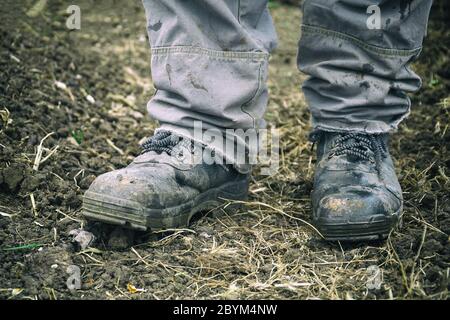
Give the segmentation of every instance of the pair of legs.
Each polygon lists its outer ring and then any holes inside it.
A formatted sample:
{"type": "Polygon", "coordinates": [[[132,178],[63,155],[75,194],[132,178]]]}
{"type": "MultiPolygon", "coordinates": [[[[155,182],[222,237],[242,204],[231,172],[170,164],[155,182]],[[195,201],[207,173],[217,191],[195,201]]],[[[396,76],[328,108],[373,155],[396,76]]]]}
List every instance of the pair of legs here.
{"type": "MultiPolygon", "coordinates": [[[[245,198],[249,167],[245,162],[238,161],[236,152],[194,133],[195,124],[200,122],[203,130],[215,130],[239,147],[250,149],[249,142],[228,129],[258,130],[266,126],[263,118],[268,99],[267,80],[269,54],[276,46],[276,34],[265,0],[143,0],[148,22],[148,31],[152,53],[152,76],[157,92],[148,104],[148,111],[161,125],[156,136],[144,144],[144,153],[128,168],[99,177],[85,196],[86,217],[113,223],[126,224],[139,229],[172,227],[186,224],[193,213],[217,202],[220,197],[236,199],[245,198]],[[212,164],[187,164],[174,156],[173,147],[193,153],[194,146],[211,149],[232,165],[212,164]],[[180,143],[173,137],[184,137],[193,143],[180,143]]],[[[401,192],[387,148],[387,137],[409,113],[411,103],[406,93],[420,88],[420,79],[409,67],[410,62],[419,55],[432,0],[381,0],[375,5],[370,0],[306,0],[303,5],[303,20],[298,55],[298,68],[309,75],[303,88],[312,116],[313,131],[311,137],[317,144],[318,159],[313,196],[314,220],[329,239],[370,239],[386,236],[401,211],[401,192]]]]}

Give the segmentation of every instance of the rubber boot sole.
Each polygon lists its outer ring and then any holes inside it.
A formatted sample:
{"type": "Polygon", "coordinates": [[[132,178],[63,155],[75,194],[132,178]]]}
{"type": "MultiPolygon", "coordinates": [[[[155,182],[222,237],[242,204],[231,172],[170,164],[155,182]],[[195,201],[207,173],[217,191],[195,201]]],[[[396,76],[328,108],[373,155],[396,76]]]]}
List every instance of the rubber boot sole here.
{"type": "Polygon", "coordinates": [[[386,240],[390,232],[395,226],[403,209],[401,208],[389,217],[382,215],[377,215],[370,217],[367,221],[361,222],[331,223],[323,219],[313,219],[313,223],[321,233],[325,240],[330,241],[341,241],[345,242],[386,240]]]}
{"type": "MultiPolygon", "coordinates": [[[[118,198],[103,194],[87,191],[83,198],[83,208],[82,213],[85,219],[103,222],[108,224],[119,225],[123,227],[141,231],[155,231],[187,227],[194,215],[200,212],[219,208],[229,200],[247,200],[248,188],[248,179],[230,182],[219,187],[208,190],[198,195],[189,202],[176,206],[167,208],[159,209],[146,208],[137,202],[118,198]]],[[[230,211],[238,209],[240,204],[231,204],[224,209],[230,211]]]]}

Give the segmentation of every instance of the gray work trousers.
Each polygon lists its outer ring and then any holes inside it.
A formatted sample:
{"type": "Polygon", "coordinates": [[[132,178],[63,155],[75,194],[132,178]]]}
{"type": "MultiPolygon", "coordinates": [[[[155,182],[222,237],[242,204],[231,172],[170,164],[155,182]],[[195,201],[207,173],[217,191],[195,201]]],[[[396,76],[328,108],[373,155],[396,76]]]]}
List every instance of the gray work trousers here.
{"type": "MultiPolygon", "coordinates": [[[[268,99],[267,80],[269,54],[276,46],[277,38],[266,0],[142,0],[146,12],[151,49],[151,70],[156,92],[148,104],[148,110],[152,118],[158,120],[162,129],[173,131],[185,136],[193,137],[193,124],[201,122],[203,130],[212,129],[223,132],[227,129],[257,129],[266,126],[263,118],[268,99]]],[[[410,69],[410,62],[419,55],[425,33],[432,0],[306,0],[303,5],[303,20],[298,55],[298,68],[309,76],[302,86],[312,115],[313,128],[330,131],[358,131],[372,133],[386,132],[396,129],[398,125],[409,113],[411,103],[406,93],[418,90],[421,84],[420,78],[410,69]]],[[[210,145],[219,153],[230,159],[234,157],[219,145],[210,145]]],[[[235,136],[237,145],[248,143],[240,136],[235,136]]],[[[246,171],[245,167],[237,164],[237,168],[246,171]]]]}

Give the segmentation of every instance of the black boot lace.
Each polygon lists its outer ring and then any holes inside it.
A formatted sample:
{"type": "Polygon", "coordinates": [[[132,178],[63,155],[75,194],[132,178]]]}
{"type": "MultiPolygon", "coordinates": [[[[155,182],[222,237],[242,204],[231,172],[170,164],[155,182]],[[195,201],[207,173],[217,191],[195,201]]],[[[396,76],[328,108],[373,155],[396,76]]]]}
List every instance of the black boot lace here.
{"type": "Polygon", "coordinates": [[[180,143],[181,137],[172,134],[172,132],[164,130],[159,130],[155,135],[149,138],[142,144],[142,148],[141,155],[148,152],[153,151],[159,154],[165,151],[168,155],[172,155],[173,149],[176,145],[180,143]]]}
{"type": "MultiPolygon", "coordinates": [[[[379,174],[380,173],[381,163],[388,151],[387,146],[382,134],[371,134],[350,132],[348,133],[339,133],[339,136],[335,140],[330,153],[329,154],[329,158],[337,156],[346,155],[353,158],[369,161],[376,164],[376,168],[379,174]]],[[[311,133],[310,140],[314,143],[318,141],[324,133],[323,131],[318,131],[311,133]]]]}

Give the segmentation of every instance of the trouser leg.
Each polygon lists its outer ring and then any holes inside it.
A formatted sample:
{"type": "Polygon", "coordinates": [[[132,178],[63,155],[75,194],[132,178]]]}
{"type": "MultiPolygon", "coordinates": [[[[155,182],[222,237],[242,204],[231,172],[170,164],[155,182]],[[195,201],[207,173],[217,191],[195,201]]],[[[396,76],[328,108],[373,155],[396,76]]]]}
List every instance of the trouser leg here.
{"type": "Polygon", "coordinates": [[[409,113],[411,103],[406,93],[418,90],[421,84],[420,78],[411,70],[410,64],[420,53],[423,38],[426,32],[427,22],[432,0],[306,0],[303,9],[302,37],[299,45],[298,68],[310,76],[304,84],[303,89],[311,111],[313,128],[331,131],[362,131],[370,133],[387,132],[395,128],[409,113]]]}
{"type": "MultiPolygon", "coordinates": [[[[227,129],[257,129],[264,126],[263,115],[266,108],[268,97],[266,85],[268,55],[276,45],[276,34],[267,7],[267,1],[263,0],[189,0],[143,0],[147,18],[152,57],[151,64],[152,76],[157,92],[148,104],[148,110],[152,118],[160,122],[161,128],[177,132],[182,135],[193,137],[194,122],[201,122],[203,130],[212,129],[223,132],[227,129]]],[[[235,157],[218,145],[213,145],[216,151],[230,158],[235,157]]],[[[245,145],[245,140],[235,137],[238,144],[245,145]]]]}

